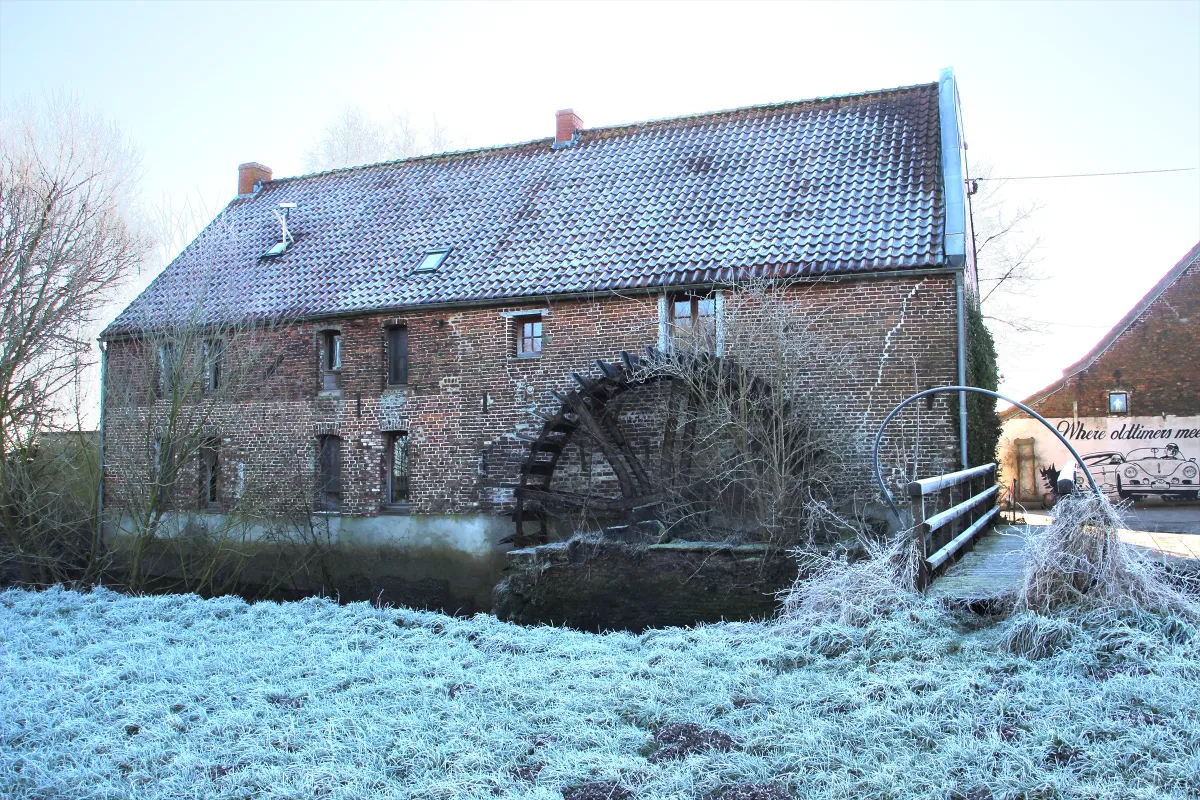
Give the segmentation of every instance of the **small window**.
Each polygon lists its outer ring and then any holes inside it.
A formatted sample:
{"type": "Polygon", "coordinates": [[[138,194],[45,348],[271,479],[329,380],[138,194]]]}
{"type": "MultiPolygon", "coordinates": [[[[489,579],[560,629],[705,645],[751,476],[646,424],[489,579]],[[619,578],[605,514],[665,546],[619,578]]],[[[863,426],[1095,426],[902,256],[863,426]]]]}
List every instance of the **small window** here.
{"type": "Polygon", "coordinates": [[[1128,394],[1125,392],[1109,392],[1109,413],[1116,414],[1124,414],[1128,413],[1128,394]]]}
{"type": "Polygon", "coordinates": [[[342,338],[340,332],[334,331],[328,331],[325,335],[325,368],[330,371],[339,371],[342,367],[342,338]]]}
{"type": "Polygon", "coordinates": [[[386,456],[387,479],[386,494],[388,505],[404,505],[410,501],[409,464],[409,440],[407,432],[396,432],[388,435],[388,444],[386,456]]]}
{"type": "Polygon", "coordinates": [[[450,252],[451,248],[439,248],[427,251],[419,265],[415,268],[415,272],[423,273],[436,271],[442,264],[450,252]]]}
{"type": "Polygon", "coordinates": [[[199,505],[201,509],[209,509],[219,506],[220,463],[218,442],[211,442],[204,445],[199,451],[199,505]]]}
{"type": "Polygon", "coordinates": [[[205,371],[205,382],[208,392],[214,392],[221,388],[222,374],[221,376],[224,344],[222,340],[213,340],[204,343],[205,371]]]}
{"type": "Polygon", "coordinates": [[[340,509],[342,488],[341,471],[341,439],[333,435],[325,435],[318,438],[318,461],[317,470],[318,506],[319,510],[335,511],[340,509]]]}
{"type": "Polygon", "coordinates": [[[716,316],[717,318],[716,299],[712,294],[694,294],[690,293],[673,295],[668,306],[671,340],[685,340],[691,345],[712,349],[716,346],[717,333],[716,316]]]}
{"type": "Polygon", "coordinates": [[[542,354],[543,346],[543,323],[541,315],[529,315],[515,318],[517,329],[517,343],[516,352],[518,357],[537,357],[542,354]]]}
{"type": "Polygon", "coordinates": [[[394,327],[388,329],[387,345],[388,349],[388,386],[394,386],[407,385],[408,355],[408,331],[406,327],[394,327]]]}
{"type": "Polygon", "coordinates": [[[342,366],[342,337],[339,331],[326,331],[323,335],[323,378],[322,389],[326,391],[332,391],[340,389],[340,373],[342,366]]]}

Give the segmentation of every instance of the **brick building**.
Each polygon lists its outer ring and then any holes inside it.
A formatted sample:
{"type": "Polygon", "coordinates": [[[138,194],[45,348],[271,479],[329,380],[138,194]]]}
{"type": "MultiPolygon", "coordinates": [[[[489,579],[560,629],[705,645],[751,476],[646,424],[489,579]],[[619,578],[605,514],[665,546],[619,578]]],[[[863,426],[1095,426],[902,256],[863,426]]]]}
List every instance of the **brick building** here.
{"type": "MultiPolygon", "coordinates": [[[[110,525],[118,525],[120,487],[136,473],[122,469],[120,453],[144,452],[148,410],[165,401],[153,392],[156,336],[181,325],[218,332],[228,321],[275,326],[251,370],[254,389],[211,411],[212,442],[181,468],[171,501],[181,514],[224,514],[265,473],[313,475],[315,510],[342,542],[372,548],[371,561],[441,563],[420,573],[452,582],[448,592],[468,605],[490,587],[498,567],[496,543],[512,531],[511,510],[528,434],[543,424],[530,411],[554,411],[550,390],[565,391],[598,360],[655,346],[667,351],[679,326],[712,324],[720,337],[723,293],[745,278],[787,279],[816,331],[858,358],[852,377],[828,386],[820,373],[795,378],[813,390],[839,393],[841,412],[868,429],[911,391],[961,379],[962,301],[975,287],[958,92],[948,69],[938,83],[589,130],[571,110],[557,113],[554,138],[280,179],[258,163],[239,167],[239,195],[106,330],[105,436],[110,525]]],[[[941,400],[921,420],[925,472],[957,464],[961,448],[960,421],[941,400]]],[[[233,364],[239,346],[203,335],[197,358],[233,364]]],[[[865,453],[861,471],[847,481],[869,484],[865,453]]],[[[169,443],[158,442],[152,458],[171,452],[169,443]]]]}
{"type": "MultiPolygon", "coordinates": [[[[1200,372],[1196,354],[1200,348],[1200,246],[1194,246],[1083,359],[1063,370],[1063,377],[1023,402],[1048,419],[1079,451],[1096,478],[1115,499],[1196,499],[1200,483],[1197,472],[1200,455],[1200,372]]],[[[1071,461],[1068,453],[1049,431],[1015,407],[1001,415],[1005,431],[1001,444],[1002,464],[1020,503],[1038,502],[1048,490],[1041,473],[1046,469],[1060,469],[1071,461]]]]}

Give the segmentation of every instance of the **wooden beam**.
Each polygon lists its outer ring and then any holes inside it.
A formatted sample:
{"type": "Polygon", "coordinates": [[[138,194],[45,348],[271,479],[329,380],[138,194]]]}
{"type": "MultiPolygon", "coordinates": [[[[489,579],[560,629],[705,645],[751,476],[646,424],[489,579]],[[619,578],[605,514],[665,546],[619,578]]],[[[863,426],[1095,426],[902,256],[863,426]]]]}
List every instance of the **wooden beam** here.
{"type": "Polygon", "coordinates": [[[928,518],[926,523],[930,531],[935,531],[967,514],[975,507],[984,501],[997,495],[999,491],[999,486],[993,484],[990,488],[940,513],[928,518]]]}
{"type": "Polygon", "coordinates": [[[907,488],[910,497],[930,494],[995,470],[996,464],[992,463],[986,465],[910,482],[907,488]]]}
{"type": "Polygon", "coordinates": [[[999,506],[993,506],[986,514],[927,559],[930,571],[937,569],[966,544],[994,518],[999,512],[999,506]]]}

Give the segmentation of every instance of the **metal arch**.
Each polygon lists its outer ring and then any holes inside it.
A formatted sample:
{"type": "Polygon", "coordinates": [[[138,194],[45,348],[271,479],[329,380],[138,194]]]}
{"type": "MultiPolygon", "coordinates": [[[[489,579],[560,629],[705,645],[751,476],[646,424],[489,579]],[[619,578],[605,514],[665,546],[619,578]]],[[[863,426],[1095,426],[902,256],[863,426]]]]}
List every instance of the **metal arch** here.
{"type": "MultiPolygon", "coordinates": [[[[873,464],[875,476],[885,499],[899,521],[901,513],[884,481],[880,467],[879,452],[884,431],[889,423],[904,407],[921,398],[938,393],[954,393],[971,392],[988,396],[1008,402],[1035,418],[1049,429],[1068,450],[1083,471],[1091,487],[1099,497],[1103,495],[1079,453],[1061,433],[1036,411],[1021,403],[996,392],[972,386],[944,386],[925,390],[913,395],[896,406],[883,421],[875,437],[873,449],[873,464]]],[[[964,464],[964,469],[970,465],[964,464]]]]}

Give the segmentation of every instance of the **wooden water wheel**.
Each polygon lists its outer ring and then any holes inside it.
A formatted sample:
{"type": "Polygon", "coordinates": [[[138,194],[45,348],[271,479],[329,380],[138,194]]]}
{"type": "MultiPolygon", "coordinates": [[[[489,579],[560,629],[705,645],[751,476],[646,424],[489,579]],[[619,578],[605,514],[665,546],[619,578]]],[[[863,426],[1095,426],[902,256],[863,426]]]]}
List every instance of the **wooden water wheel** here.
{"type": "MultiPolygon", "coordinates": [[[[705,353],[667,353],[648,347],[642,357],[621,351],[618,364],[596,359],[596,374],[571,374],[577,387],[566,393],[551,391],[557,411],[550,415],[534,412],[544,422],[540,433],[529,441],[515,491],[514,534],[501,542],[522,547],[549,541],[553,520],[585,514],[615,524],[634,524],[658,519],[663,509],[665,481],[672,475],[686,474],[691,442],[696,438],[695,421],[680,418],[680,411],[688,402],[688,394],[723,391],[753,398],[770,397],[771,386],[730,361],[705,353]],[[602,486],[555,481],[571,444],[579,445],[579,459],[585,449],[604,461],[602,486]],[[656,386],[661,407],[655,421],[658,432],[648,436],[645,426],[631,425],[625,404],[629,397],[653,391],[656,386]],[[689,378],[686,387],[674,385],[685,371],[689,378]]],[[[755,404],[759,414],[787,417],[787,406],[768,402],[755,404]]],[[[686,489],[702,500],[706,488],[698,482],[686,489]]]]}

